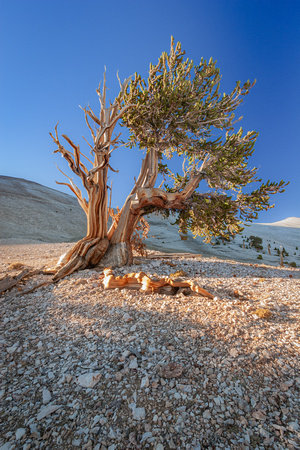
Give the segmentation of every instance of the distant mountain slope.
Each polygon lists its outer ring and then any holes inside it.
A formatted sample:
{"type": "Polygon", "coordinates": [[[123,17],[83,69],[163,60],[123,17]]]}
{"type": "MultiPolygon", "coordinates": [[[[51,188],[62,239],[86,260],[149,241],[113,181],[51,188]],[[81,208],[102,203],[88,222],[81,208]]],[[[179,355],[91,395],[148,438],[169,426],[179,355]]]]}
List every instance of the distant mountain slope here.
{"type": "MultiPolygon", "coordinates": [[[[75,198],[71,196],[24,179],[0,176],[0,243],[32,242],[36,241],[49,242],[72,242],[78,240],[86,234],[86,218],[84,213],[75,198]]],[[[146,241],[147,247],[166,252],[188,252],[238,261],[255,262],[279,265],[280,260],[276,250],[282,246],[290,254],[284,258],[287,263],[294,262],[300,267],[300,229],[296,225],[300,222],[300,218],[290,218],[274,224],[253,224],[246,226],[241,235],[236,236],[234,240],[225,244],[218,240],[218,245],[205,244],[201,238],[194,239],[190,233],[186,241],[181,240],[178,231],[178,227],[171,224],[175,219],[164,220],[158,215],[151,215],[148,219],[150,227],[149,237],[146,241]],[[261,237],[263,248],[259,253],[248,245],[250,235],[261,237]],[[268,245],[272,254],[269,256],[268,245]],[[262,259],[257,259],[260,254],[262,259]]]]}
{"type": "Polygon", "coordinates": [[[300,218],[294,217],[289,217],[283,220],[271,223],[261,223],[261,225],[265,225],[276,226],[294,228],[300,228],[300,218]]]}
{"type": "Polygon", "coordinates": [[[0,240],[7,239],[14,241],[26,240],[31,241],[56,242],[61,242],[76,241],[85,235],[86,227],[86,218],[84,213],[75,198],[67,194],[43,186],[37,183],[18,178],[4,176],[0,176],[0,240]]]}
{"type": "Polygon", "coordinates": [[[234,240],[223,244],[221,240],[216,241],[218,245],[205,244],[202,239],[198,237],[195,240],[190,233],[186,241],[181,240],[178,231],[178,227],[171,224],[172,219],[167,222],[161,220],[159,216],[153,216],[149,219],[150,227],[149,235],[155,236],[147,239],[146,243],[149,248],[165,251],[173,251],[190,252],[200,254],[204,256],[214,256],[223,259],[256,263],[264,263],[276,265],[280,265],[280,258],[277,251],[280,247],[284,248],[289,255],[285,257],[285,262],[294,262],[300,267],[300,229],[268,225],[256,224],[251,224],[245,227],[241,235],[237,235],[234,240]],[[263,250],[259,252],[250,247],[250,236],[256,236],[262,239],[263,250]],[[269,244],[271,255],[269,253],[268,246],[269,244]],[[260,254],[262,259],[257,259],[260,254]]]}

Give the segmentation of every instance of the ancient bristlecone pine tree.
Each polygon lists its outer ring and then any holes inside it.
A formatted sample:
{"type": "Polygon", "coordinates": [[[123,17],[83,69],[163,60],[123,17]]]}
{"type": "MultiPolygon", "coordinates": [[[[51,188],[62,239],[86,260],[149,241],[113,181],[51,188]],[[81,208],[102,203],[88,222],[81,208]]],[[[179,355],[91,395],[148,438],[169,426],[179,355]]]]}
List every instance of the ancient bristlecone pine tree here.
{"type": "Polygon", "coordinates": [[[201,61],[199,65],[194,65],[193,61],[183,59],[184,53],[179,42],[175,47],[172,37],[170,54],[163,53],[154,67],[151,63],[147,83],[138,75],[121,83],[119,96],[107,108],[106,103],[106,79],[104,74],[103,87],[97,90],[101,106],[99,118],[89,107],[83,109],[93,142],[90,146],[92,158],[85,156],[77,145],[66,136],[62,135],[73,151],[67,150],[60,142],[56,126],[54,136],[50,133],[57,146],[57,150],[67,161],[72,171],[80,177],[88,195],[88,202],[71,179],[66,183],[76,196],[87,217],[87,235],[59,260],[54,278],[56,280],[77,270],[100,263],[105,266],[120,266],[132,263],[131,238],[140,218],[149,212],[176,213],[176,221],[183,239],[189,229],[196,235],[205,236],[208,241],[214,236],[228,237],[240,232],[242,222],[256,218],[258,210],[268,210],[271,206],[269,202],[270,194],[282,192],[285,185],[283,181],[276,183],[267,182],[250,193],[243,193],[242,188],[253,182],[261,182],[256,176],[257,168],[248,169],[248,158],[252,155],[258,133],[253,131],[243,135],[243,129],[235,131],[234,111],[242,102],[254,83],[246,82],[242,87],[238,81],[230,94],[218,93],[221,77],[214,61],[201,61]],[[113,223],[108,230],[108,193],[107,180],[111,153],[119,145],[119,136],[113,136],[114,129],[118,122],[129,129],[130,135],[126,145],[130,148],[136,146],[145,151],[139,175],[135,180],[134,185],[118,215],[114,215],[113,223]],[[172,172],[167,163],[174,155],[181,156],[183,160],[181,176],[172,172]],[[90,170],[83,164],[82,157],[91,165],[90,170]]]}

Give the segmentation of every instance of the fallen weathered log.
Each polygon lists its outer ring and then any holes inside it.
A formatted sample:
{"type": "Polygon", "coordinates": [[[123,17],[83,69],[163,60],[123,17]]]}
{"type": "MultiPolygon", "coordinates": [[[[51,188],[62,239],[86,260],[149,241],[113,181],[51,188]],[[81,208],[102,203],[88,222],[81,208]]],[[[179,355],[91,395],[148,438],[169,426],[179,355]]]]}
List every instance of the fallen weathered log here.
{"type": "Polygon", "coordinates": [[[40,273],[43,269],[30,270],[33,268],[27,268],[14,275],[8,275],[10,274],[5,275],[1,280],[0,278],[0,294],[11,289],[15,286],[21,281],[25,278],[28,278],[35,275],[40,273]]]}
{"type": "Polygon", "coordinates": [[[29,270],[28,268],[23,270],[15,275],[5,275],[0,281],[0,293],[2,293],[10,289],[16,285],[17,284],[30,273],[30,268],[29,270]]]}
{"type": "MultiPolygon", "coordinates": [[[[127,274],[123,276],[119,276],[115,277],[111,269],[104,269],[103,273],[104,275],[102,282],[105,289],[113,289],[117,288],[121,289],[125,288],[134,289],[139,289],[144,292],[149,293],[160,292],[166,288],[170,287],[175,288],[188,288],[192,291],[202,296],[207,297],[212,299],[214,296],[209,292],[190,281],[177,281],[171,278],[165,277],[158,279],[152,279],[143,272],[127,274]]],[[[173,290],[177,291],[178,289],[173,290]]]]}

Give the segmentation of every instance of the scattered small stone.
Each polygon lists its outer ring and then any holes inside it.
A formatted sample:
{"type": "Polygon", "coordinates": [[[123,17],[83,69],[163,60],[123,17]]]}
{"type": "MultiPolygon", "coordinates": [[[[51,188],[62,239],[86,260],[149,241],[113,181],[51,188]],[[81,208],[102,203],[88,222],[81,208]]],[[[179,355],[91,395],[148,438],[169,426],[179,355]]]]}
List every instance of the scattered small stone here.
{"type": "Polygon", "coordinates": [[[69,383],[72,381],[73,377],[72,375],[68,374],[66,374],[65,376],[65,380],[68,384],[69,383]]]}
{"type": "Polygon", "coordinates": [[[142,436],[141,443],[147,440],[147,439],[152,437],[152,432],[148,431],[149,432],[145,432],[142,436]]]}
{"type": "Polygon", "coordinates": [[[290,422],[289,421],[288,426],[291,431],[299,431],[299,423],[295,422],[290,422]]]}
{"type": "Polygon", "coordinates": [[[230,356],[235,357],[237,357],[239,353],[237,349],[233,348],[232,350],[231,348],[229,352],[230,356]]]}
{"type": "Polygon", "coordinates": [[[160,371],[160,376],[166,378],[176,378],[180,377],[184,369],[183,365],[179,363],[169,363],[162,367],[160,371]]]}
{"type": "Polygon", "coordinates": [[[15,434],[16,438],[17,441],[21,439],[26,433],[26,430],[23,428],[19,428],[17,429],[15,434]]]}
{"type": "Polygon", "coordinates": [[[130,362],[129,367],[129,369],[137,369],[138,367],[138,365],[137,358],[133,358],[130,362]]]}
{"type": "Polygon", "coordinates": [[[261,421],[265,421],[266,420],[266,416],[264,412],[260,410],[259,410],[252,412],[252,416],[256,419],[261,421]]]}
{"type": "Polygon", "coordinates": [[[18,342],[13,345],[14,346],[8,347],[6,349],[7,353],[12,354],[16,351],[19,346],[19,342],[18,342]]]}
{"type": "Polygon", "coordinates": [[[62,405],[49,404],[49,405],[41,409],[40,413],[37,416],[37,420],[40,420],[46,417],[54,412],[60,408],[61,408],[64,406],[62,405]]]}
{"type": "Polygon", "coordinates": [[[164,450],[164,446],[162,444],[158,444],[155,448],[155,450],[164,450]]]}
{"type": "Polygon", "coordinates": [[[123,319],[125,322],[129,322],[133,320],[131,316],[127,313],[124,313],[123,315],[123,319]]]}
{"type": "Polygon", "coordinates": [[[148,387],[150,383],[149,382],[149,378],[147,375],[143,377],[141,381],[141,388],[146,388],[148,387]]]}
{"type": "Polygon", "coordinates": [[[99,372],[96,372],[92,373],[87,373],[80,376],[78,378],[76,381],[79,386],[87,388],[92,388],[99,382],[101,377],[101,373],[99,372]]]}
{"type": "Polygon", "coordinates": [[[254,313],[257,317],[266,319],[271,317],[272,316],[272,312],[270,310],[263,308],[257,308],[254,313]]]}
{"type": "Polygon", "coordinates": [[[115,378],[117,381],[121,381],[123,377],[123,376],[122,372],[118,371],[120,372],[116,372],[115,377],[115,378]]]}
{"type": "Polygon", "coordinates": [[[92,339],[94,336],[95,335],[91,332],[87,332],[85,335],[86,338],[88,339],[92,339]]]}
{"type": "Polygon", "coordinates": [[[288,390],[294,383],[294,381],[292,380],[287,381],[282,383],[280,383],[280,389],[284,392],[288,390]]]}
{"type": "Polygon", "coordinates": [[[204,419],[210,419],[212,417],[211,414],[210,410],[205,410],[202,415],[204,419]]]}
{"type": "Polygon", "coordinates": [[[9,450],[13,448],[14,448],[12,443],[10,442],[8,442],[4,444],[0,447],[0,450],[9,450]]]}
{"type": "Polygon", "coordinates": [[[43,392],[42,397],[43,395],[43,404],[46,404],[50,402],[51,400],[51,394],[49,390],[48,389],[44,389],[43,392]]]}
{"type": "Polygon", "coordinates": [[[133,403],[129,405],[129,409],[130,407],[132,409],[133,419],[138,420],[144,420],[145,418],[145,408],[143,407],[139,407],[137,408],[135,403],[133,403]]]}

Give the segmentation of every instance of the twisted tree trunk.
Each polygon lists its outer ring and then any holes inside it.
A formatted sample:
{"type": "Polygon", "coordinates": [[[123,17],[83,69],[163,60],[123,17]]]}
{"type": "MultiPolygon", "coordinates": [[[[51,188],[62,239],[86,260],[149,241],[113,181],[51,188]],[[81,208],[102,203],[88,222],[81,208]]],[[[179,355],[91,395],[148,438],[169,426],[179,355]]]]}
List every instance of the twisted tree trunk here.
{"type": "Polygon", "coordinates": [[[58,148],[55,152],[59,152],[66,160],[74,173],[79,176],[88,195],[88,202],[82,195],[80,190],[66,174],[70,183],[57,183],[67,185],[76,196],[87,217],[87,235],[76,244],[71,250],[61,257],[55,269],[56,273],[53,278],[55,281],[77,270],[96,265],[106,252],[109,246],[109,240],[107,236],[108,202],[107,174],[109,168],[113,170],[109,163],[111,153],[116,148],[120,134],[112,139],[113,132],[118,121],[127,110],[133,106],[129,104],[123,106],[122,101],[129,79],[125,80],[120,86],[120,93],[113,103],[106,107],[106,78],[104,72],[103,87],[102,92],[97,90],[101,107],[98,118],[90,107],[83,109],[86,122],[93,139],[93,145],[89,144],[95,161],[91,161],[88,157],[81,153],[79,146],[75,145],[66,135],[61,135],[72,148],[73,152],[65,149],[59,139],[56,124],[54,136],[50,134],[58,148]],[[93,167],[89,171],[81,160],[82,155],[93,167]],[[90,124],[89,120],[93,121],[93,128],[90,124]]]}
{"type": "MultiPolygon", "coordinates": [[[[87,190],[89,199],[85,210],[87,218],[87,235],[77,243],[71,250],[61,257],[56,267],[57,272],[53,278],[55,281],[77,270],[96,265],[106,252],[109,245],[109,241],[107,237],[107,203],[108,199],[107,188],[107,167],[106,167],[97,173],[93,184],[89,185],[87,190]]],[[[102,156],[98,156],[96,163],[98,167],[105,162],[102,156]]]]}
{"type": "Polygon", "coordinates": [[[139,176],[135,183],[135,185],[126,200],[123,207],[120,212],[118,220],[114,221],[108,233],[108,237],[110,244],[110,246],[105,256],[101,262],[101,266],[114,267],[132,264],[133,258],[131,240],[134,231],[141,217],[145,212],[143,208],[139,206],[138,197],[139,190],[144,186],[148,186],[150,189],[154,186],[157,179],[158,169],[158,150],[153,148],[147,152],[142,164],[139,176]]]}

